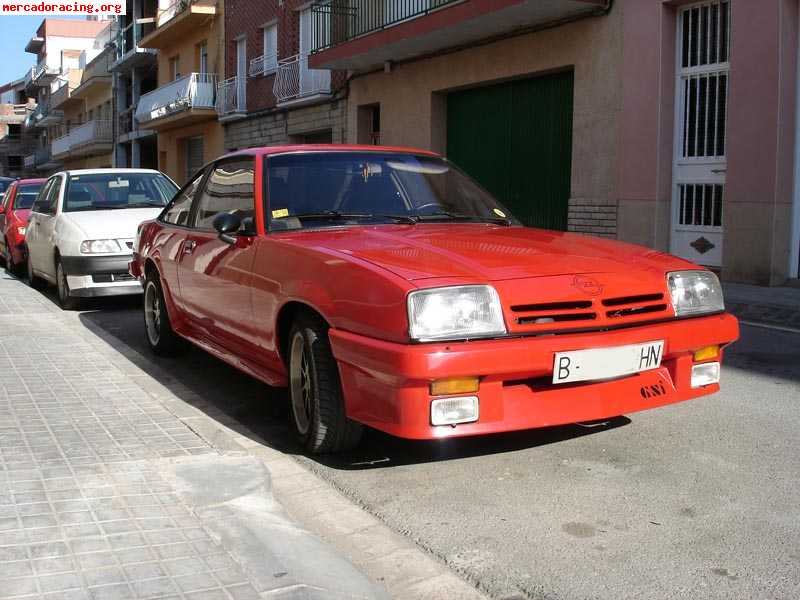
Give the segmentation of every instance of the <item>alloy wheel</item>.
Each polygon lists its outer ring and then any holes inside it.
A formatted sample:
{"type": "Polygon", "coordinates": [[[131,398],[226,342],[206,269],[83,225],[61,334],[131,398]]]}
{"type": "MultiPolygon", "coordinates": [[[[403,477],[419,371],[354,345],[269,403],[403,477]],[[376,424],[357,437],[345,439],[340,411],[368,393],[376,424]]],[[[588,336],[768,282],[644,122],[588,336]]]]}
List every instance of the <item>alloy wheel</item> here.
{"type": "Polygon", "coordinates": [[[313,385],[311,371],[312,369],[308,346],[301,332],[297,332],[292,342],[290,361],[290,389],[292,412],[299,433],[304,436],[308,433],[312,419],[313,403],[313,385]]]}
{"type": "Polygon", "coordinates": [[[162,310],[160,296],[154,282],[148,281],[145,292],[144,303],[144,312],[147,336],[149,341],[152,346],[157,346],[160,340],[161,322],[162,310]]]}

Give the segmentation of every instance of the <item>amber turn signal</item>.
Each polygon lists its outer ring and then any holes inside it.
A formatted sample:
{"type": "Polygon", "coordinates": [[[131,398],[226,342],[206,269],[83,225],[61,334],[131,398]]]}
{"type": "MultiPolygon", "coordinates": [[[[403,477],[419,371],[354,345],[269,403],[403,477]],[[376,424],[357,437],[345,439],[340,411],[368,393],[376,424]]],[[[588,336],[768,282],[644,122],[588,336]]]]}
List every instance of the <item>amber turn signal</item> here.
{"type": "Polygon", "coordinates": [[[460,378],[454,378],[437,380],[431,383],[430,388],[430,393],[435,396],[442,395],[469,393],[477,392],[479,388],[479,379],[476,377],[462,377],[460,378]]]}
{"type": "Polygon", "coordinates": [[[714,345],[712,346],[707,346],[697,350],[694,353],[694,361],[697,362],[713,359],[719,357],[719,346],[714,345]]]}

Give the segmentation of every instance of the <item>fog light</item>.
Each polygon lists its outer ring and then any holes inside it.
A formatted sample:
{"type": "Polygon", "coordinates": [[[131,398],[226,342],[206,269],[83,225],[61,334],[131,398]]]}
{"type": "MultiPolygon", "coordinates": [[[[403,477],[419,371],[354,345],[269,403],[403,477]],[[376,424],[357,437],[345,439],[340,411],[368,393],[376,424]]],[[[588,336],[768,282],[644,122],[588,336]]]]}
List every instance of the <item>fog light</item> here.
{"type": "Polygon", "coordinates": [[[456,378],[437,380],[431,383],[430,390],[431,395],[447,395],[469,393],[477,392],[479,388],[479,381],[477,377],[464,377],[460,378],[456,378]]]}
{"type": "Polygon", "coordinates": [[[712,362],[692,366],[691,387],[694,388],[702,387],[708,385],[718,383],[720,379],[720,362],[712,362]]]}
{"type": "Polygon", "coordinates": [[[433,400],[431,404],[431,422],[433,426],[446,425],[452,425],[477,421],[479,414],[479,399],[475,396],[463,397],[448,398],[433,400]]]}
{"type": "Polygon", "coordinates": [[[719,357],[719,346],[714,345],[701,348],[694,352],[694,362],[700,362],[719,357]]]}

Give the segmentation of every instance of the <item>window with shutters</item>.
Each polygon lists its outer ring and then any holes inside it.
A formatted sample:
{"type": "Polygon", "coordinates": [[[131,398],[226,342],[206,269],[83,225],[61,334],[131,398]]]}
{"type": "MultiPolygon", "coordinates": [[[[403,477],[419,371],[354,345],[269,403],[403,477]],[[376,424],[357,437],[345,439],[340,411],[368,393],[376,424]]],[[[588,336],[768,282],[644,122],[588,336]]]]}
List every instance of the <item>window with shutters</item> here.
{"type": "Polygon", "coordinates": [[[203,137],[193,137],[185,140],[186,170],[186,178],[187,180],[192,177],[195,173],[201,169],[204,163],[203,156],[204,154],[203,137]]]}

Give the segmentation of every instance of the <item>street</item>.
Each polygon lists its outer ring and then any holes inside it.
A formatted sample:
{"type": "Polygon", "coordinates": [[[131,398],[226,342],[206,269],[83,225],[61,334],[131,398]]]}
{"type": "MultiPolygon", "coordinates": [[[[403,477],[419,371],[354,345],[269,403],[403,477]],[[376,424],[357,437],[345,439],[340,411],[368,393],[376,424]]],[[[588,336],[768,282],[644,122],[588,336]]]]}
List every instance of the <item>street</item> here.
{"type": "MultiPolygon", "coordinates": [[[[229,414],[267,445],[295,455],[298,461],[399,532],[406,536],[495,598],[796,598],[800,596],[800,510],[796,501],[800,461],[800,365],[800,335],[744,325],[740,342],[727,353],[722,392],[713,397],[619,418],[601,427],[572,426],[442,443],[407,442],[370,431],[357,451],[344,457],[313,459],[298,455],[283,418],[267,404],[270,389],[194,348],[179,359],[157,359],[162,368],[210,403],[229,414]]],[[[87,326],[98,327],[147,356],[141,314],[137,299],[94,302],[79,317],[87,326]]]]}

